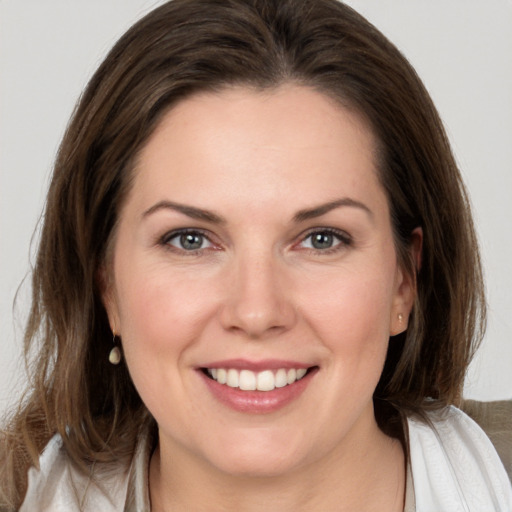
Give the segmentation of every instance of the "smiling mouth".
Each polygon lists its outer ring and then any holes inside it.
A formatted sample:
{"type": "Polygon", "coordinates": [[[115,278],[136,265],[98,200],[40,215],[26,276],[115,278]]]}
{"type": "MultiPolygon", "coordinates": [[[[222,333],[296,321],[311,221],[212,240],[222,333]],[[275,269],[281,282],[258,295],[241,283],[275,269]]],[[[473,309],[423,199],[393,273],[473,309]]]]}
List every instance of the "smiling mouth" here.
{"type": "Polygon", "coordinates": [[[272,391],[277,388],[283,388],[303,379],[307,374],[317,367],[309,368],[283,368],[275,370],[264,370],[259,372],[255,372],[247,369],[240,370],[231,368],[202,368],[203,373],[213,380],[220,384],[246,391],[261,391],[265,392],[272,391]]]}

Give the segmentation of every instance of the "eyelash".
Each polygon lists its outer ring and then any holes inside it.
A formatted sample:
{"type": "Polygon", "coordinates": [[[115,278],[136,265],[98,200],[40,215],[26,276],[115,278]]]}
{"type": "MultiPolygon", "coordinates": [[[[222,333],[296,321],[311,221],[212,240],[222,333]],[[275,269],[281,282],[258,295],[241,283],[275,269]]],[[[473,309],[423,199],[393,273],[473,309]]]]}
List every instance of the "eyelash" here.
{"type": "Polygon", "coordinates": [[[170,243],[173,239],[177,239],[179,237],[189,235],[199,236],[201,237],[215,248],[217,244],[213,243],[207,233],[200,229],[192,229],[188,228],[186,229],[182,229],[169,232],[163,235],[159,240],[159,245],[164,246],[167,250],[175,252],[179,252],[181,254],[185,254],[189,256],[198,255],[207,248],[202,248],[191,250],[187,250],[183,248],[179,248],[174,246],[170,243]]]}
{"type": "MultiPolygon", "coordinates": [[[[169,232],[160,237],[158,241],[159,245],[163,246],[168,250],[191,256],[197,255],[206,249],[214,249],[219,248],[211,239],[207,232],[200,229],[193,229],[187,228],[169,232]],[[199,236],[209,243],[210,247],[188,250],[171,245],[171,241],[185,235],[199,236]]],[[[324,228],[319,227],[311,229],[301,236],[300,240],[294,244],[294,248],[302,244],[313,236],[318,234],[331,236],[336,239],[338,243],[334,243],[334,245],[325,249],[320,249],[312,247],[300,248],[300,250],[306,251],[320,255],[327,255],[332,254],[351,246],[354,243],[352,237],[345,232],[332,228],[324,228]]]]}
{"type": "Polygon", "coordinates": [[[353,238],[345,232],[332,228],[315,227],[309,230],[306,234],[302,236],[300,240],[296,245],[302,244],[313,236],[318,234],[331,236],[336,239],[338,243],[334,243],[333,246],[325,249],[307,248],[301,249],[316,254],[323,255],[327,255],[335,253],[353,245],[353,238]]]}

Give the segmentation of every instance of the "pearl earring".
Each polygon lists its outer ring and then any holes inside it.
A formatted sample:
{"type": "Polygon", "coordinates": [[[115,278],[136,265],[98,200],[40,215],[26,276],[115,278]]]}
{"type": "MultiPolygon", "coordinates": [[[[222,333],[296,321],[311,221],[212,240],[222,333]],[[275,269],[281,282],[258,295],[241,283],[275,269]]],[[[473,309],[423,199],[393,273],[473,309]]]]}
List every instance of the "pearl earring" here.
{"type": "Polygon", "coordinates": [[[403,321],[403,315],[404,314],[400,313],[398,315],[398,320],[401,324],[403,321]]]}
{"type": "Polygon", "coordinates": [[[118,337],[114,331],[113,333],[113,340],[114,346],[111,350],[109,354],[109,362],[113,365],[118,365],[120,362],[122,358],[121,349],[117,346],[116,342],[116,338],[118,337]]]}

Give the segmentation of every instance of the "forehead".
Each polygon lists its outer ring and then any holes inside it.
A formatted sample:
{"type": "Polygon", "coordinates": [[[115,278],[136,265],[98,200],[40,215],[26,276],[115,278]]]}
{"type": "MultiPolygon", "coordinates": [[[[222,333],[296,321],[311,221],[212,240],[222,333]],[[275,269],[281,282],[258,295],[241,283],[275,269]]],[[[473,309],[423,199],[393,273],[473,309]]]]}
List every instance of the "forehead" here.
{"type": "Polygon", "coordinates": [[[279,198],[291,195],[310,193],[314,202],[345,192],[360,194],[364,189],[373,190],[378,184],[375,156],[375,139],[365,120],[356,113],[343,107],[327,96],[307,87],[289,85],[266,91],[258,91],[242,87],[227,88],[217,93],[200,93],[183,100],[166,113],[140,154],[136,165],[135,190],[139,196],[153,196],[171,193],[174,200],[190,200],[193,190],[194,200],[210,204],[230,193],[248,201],[258,192],[265,192],[265,197],[279,198]],[[346,189],[333,192],[337,186],[346,189]]]}
{"type": "Polygon", "coordinates": [[[309,87],[287,84],[276,88],[260,90],[241,86],[226,87],[217,92],[203,92],[194,94],[179,102],[164,115],[142,152],[143,158],[148,158],[148,153],[158,147],[158,140],[165,138],[169,140],[187,139],[191,142],[200,134],[219,146],[229,137],[232,142],[246,142],[249,135],[254,145],[273,146],[279,136],[279,144],[285,144],[294,149],[301,147],[306,151],[320,142],[325,146],[340,144],[344,140],[362,150],[373,153],[376,146],[374,135],[368,122],[357,112],[342,105],[331,97],[309,87]]]}

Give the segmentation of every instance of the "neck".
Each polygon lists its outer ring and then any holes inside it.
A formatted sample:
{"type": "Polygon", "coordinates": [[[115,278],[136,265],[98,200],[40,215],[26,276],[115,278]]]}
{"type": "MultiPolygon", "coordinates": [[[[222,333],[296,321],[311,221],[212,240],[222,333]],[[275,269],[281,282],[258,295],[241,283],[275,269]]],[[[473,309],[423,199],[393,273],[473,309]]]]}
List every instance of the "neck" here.
{"type": "Polygon", "coordinates": [[[161,441],[151,460],[150,473],[150,492],[153,512],[177,512],[193,510],[198,512],[214,510],[253,512],[264,510],[268,512],[295,512],[335,510],[341,512],[357,510],[361,512],[378,510],[384,512],[394,512],[403,511],[405,488],[405,466],[403,450],[400,442],[383,434],[374,421],[367,432],[332,451],[328,456],[278,476],[249,476],[228,474],[218,470],[188,452],[177,449],[175,444],[170,451],[161,441]]]}

